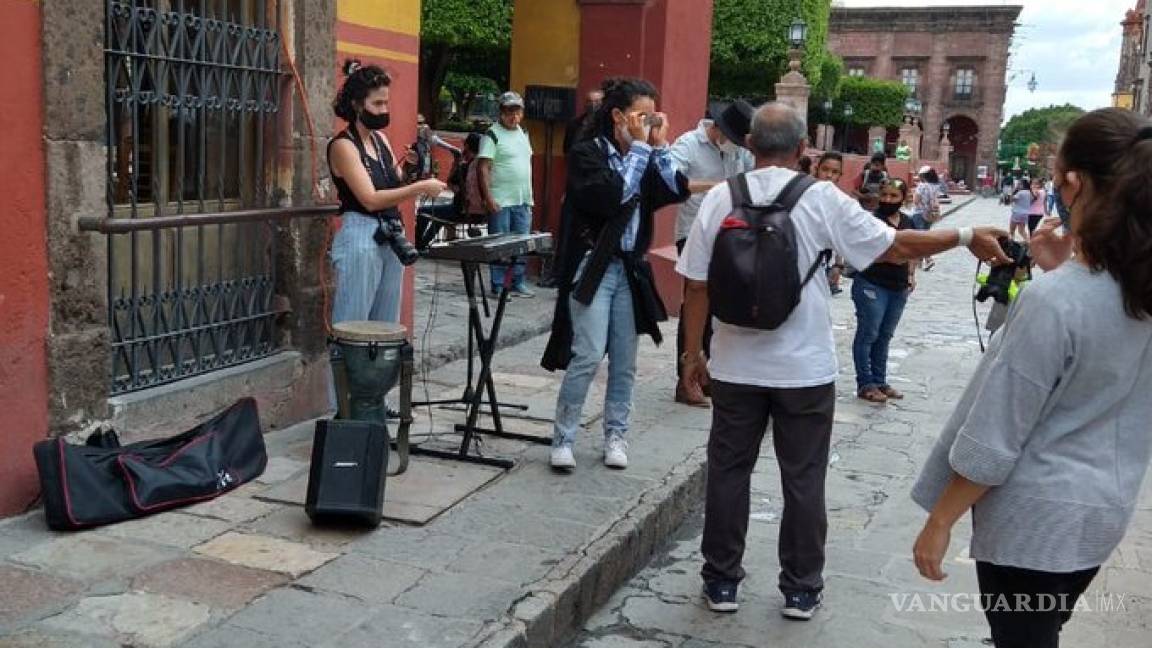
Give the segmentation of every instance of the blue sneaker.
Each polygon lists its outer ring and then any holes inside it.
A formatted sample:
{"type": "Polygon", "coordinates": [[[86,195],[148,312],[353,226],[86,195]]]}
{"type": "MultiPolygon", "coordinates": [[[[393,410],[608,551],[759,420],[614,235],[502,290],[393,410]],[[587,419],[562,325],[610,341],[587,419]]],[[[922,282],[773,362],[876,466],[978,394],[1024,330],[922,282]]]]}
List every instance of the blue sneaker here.
{"type": "Polygon", "coordinates": [[[737,594],[737,584],[724,581],[716,581],[710,583],[706,582],[703,587],[703,594],[708,604],[709,609],[715,612],[726,613],[732,613],[738,611],[737,594]]]}
{"type": "Polygon", "coordinates": [[[822,599],[821,593],[817,592],[795,592],[785,594],[785,603],[780,613],[787,618],[801,620],[808,620],[812,618],[816,609],[821,605],[822,599]]]}

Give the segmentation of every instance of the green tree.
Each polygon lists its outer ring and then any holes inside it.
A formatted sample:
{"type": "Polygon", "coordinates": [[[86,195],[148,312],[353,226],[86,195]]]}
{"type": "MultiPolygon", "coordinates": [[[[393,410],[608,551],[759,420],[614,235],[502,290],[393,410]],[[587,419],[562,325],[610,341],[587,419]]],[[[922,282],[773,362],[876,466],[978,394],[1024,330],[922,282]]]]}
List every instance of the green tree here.
{"type": "Polygon", "coordinates": [[[513,0],[423,0],[421,32],[421,74],[419,94],[419,108],[433,125],[439,120],[439,94],[449,70],[463,51],[473,52],[480,50],[507,51],[511,44],[513,0]]]}
{"type": "Polygon", "coordinates": [[[498,93],[500,88],[495,81],[485,76],[449,71],[444,79],[444,87],[451,95],[457,107],[459,119],[467,119],[473,102],[478,97],[485,95],[498,93]]]}
{"type": "Polygon", "coordinates": [[[1013,116],[1001,130],[999,159],[1006,160],[1025,155],[1029,144],[1057,144],[1069,125],[1076,119],[1084,114],[1084,110],[1071,104],[1060,106],[1053,105],[1044,108],[1030,109],[1013,116]]]}
{"type": "Polygon", "coordinates": [[[868,127],[877,126],[894,127],[899,126],[904,114],[904,103],[908,95],[908,89],[901,82],[861,77],[843,77],[839,86],[839,95],[834,104],[833,115],[842,116],[845,105],[851,104],[854,116],[849,120],[853,126],[868,127]]]}
{"type": "Polygon", "coordinates": [[[712,96],[725,98],[744,97],[756,100],[771,98],[774,94],[774,85],[787,70],[789,43],[787,39],[789,25],[798,16],[808,24],[808,34],[804,49],[802,71],[813,86],[819,86],[827,57],[826,46],[831,0],[715,0],[712,39],[710,90],[712,96]]]}

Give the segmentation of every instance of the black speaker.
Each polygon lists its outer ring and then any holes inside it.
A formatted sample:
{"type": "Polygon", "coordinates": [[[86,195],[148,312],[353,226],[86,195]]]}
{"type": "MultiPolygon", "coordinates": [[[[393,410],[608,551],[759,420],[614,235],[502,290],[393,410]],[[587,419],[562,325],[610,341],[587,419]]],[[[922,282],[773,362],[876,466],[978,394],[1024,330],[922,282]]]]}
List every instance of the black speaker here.
{"type": "Polygon", "coordinates": [[[321,420],[316,423],[305,510],[314,523],[331,522],[350,522],[376,526],[380,523],[383,509],[389,448],[389,437],[386,425],[377,422],[338,420],[321,420]]]}

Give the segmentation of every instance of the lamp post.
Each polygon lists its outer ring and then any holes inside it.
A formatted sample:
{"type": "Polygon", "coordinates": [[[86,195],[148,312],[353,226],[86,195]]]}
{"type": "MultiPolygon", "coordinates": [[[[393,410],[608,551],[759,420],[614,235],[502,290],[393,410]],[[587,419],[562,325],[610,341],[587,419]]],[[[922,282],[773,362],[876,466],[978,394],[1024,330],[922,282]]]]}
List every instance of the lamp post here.
{"type": "Polygon", "coordinates": [[[842,147],[845,153],[850,152],[848,151],[849,143],[849,129],[850,121],[854,114],[854,108],[850,103],[846,103],[843,108],[844,126],[843,147],[842,147]]]}
{"type": "Polygon", "coordinates": [[[826,151],[832,148],[834,136],[832,122],[832,112],[834,104],[831,98],[825,98],[822,104],[824,117],[823,122],[818,128],[817,133],[818,145],[821,149],[826,151]]]}
{"type": "Polygon", "coordinates": [[[776,85],[776,92],[777,100],[790,105],[801,114],[808,114],[808,103],[811,91],[808,81],[800,71],[802,62],[803,50],[808,34],[808,25],[798,17],[792,21],[785,36],[790,47],[788,52],[789,64],[789,69],[776,85]]]}

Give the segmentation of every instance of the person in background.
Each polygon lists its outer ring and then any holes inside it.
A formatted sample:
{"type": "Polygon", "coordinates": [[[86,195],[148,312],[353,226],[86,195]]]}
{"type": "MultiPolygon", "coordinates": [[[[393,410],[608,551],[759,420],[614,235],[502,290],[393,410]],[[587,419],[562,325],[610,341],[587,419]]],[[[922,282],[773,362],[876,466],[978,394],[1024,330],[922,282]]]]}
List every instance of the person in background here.
{"type": "Polygon", "coordinates": [[[1152,451],[1148,422],[1152,416],[1152,242],[1152,121],[1136,112],[1111,108],[1089,112],[1069,126],[1055,162],[1055,210],[1069,217],[1065,235],[1058,233],[1060,219],[1046,219],[1031,240],[1032,255],[1045,272],[1020,294],[948,420],[913,489],[911,498],[929,513],[912,551],[919,574],[930,580],[943,581],[953,526],[970,510],[972,517],[971,556],[983,600],[1004,601],[983,610],[996,648],[1054,648],[1079,599],[1122,540],[1138,503],[1152,451]]]}
{"type": "Polygon", "coordinates": [[[877,205],[880,188],[888,178],[888,174],[886,166],[886,155],[882,152],[875,152],[872,156],[868,165],[863,169],[854,186],[855,196],[860,202],[862,207],[868,211],[875,211],[877,205]]]}
{"type": "Polygon", "coordinates": [[[906,162],[911,160],[912,154],[912,150],[906,140],[900,140],[899,144],[895,150],[895,156],[897,160],[904,161],[906,162]]]}
{"type": "MultiPolygon", "coordinates": [[[[853,279],[852,296],[855,305],[857,325],[852,349],[857,379],[857,397],[875,403],[885,403],[890,399],[902,399],[903,395],[887,382],[887,364],[890,343],[903,313],[908,297],[915,288],[915,274],[916,262],[878,262],[857,273],[853,279]]],[[[900,211],[909,197],[908,185],[899,179],[889,179],[881,188],[878,207],[874,214],[884,224],[897,230],[915,229],[912,219],[900,211]]]]}
{"type": "MultiPolygon", "coordinates": [[[[837,186],[843,174],[843,155],[836,151],[830,151],[823,154],[818,160],[815,174],[817,179],[828,181],[837,186]]],[[[827,276],[830,290],[832,295],[837,295],[843,292],[841,285],[845,268],[845,262],[842,256],[835,255],[833,263],[828,267],[827,276]]]]}
{"type": "MultiPolygon", "coordinates": [[[[671,147],[671,154],[678,171],[688,178],[691,197],[678,207],[675,236],[678,254],[682,249],[705,193],[715,185],[723,183],[729,178],[751,170],[755,164],[750,152],[741,145],[748,132],[754,107],[742,100],[731,103],[713,103],[708,110],[709,118],[700,121],[696,129],[680,136],[671,147]]],[[[674,398],[676,402],[699,407],[708,407],[708,402],[701,386],[682,379],[682,367],[678,360],[683,351],[683,319],[679,318],[677,334],[677,382],[674,398]]],[[[705,333],[705,353],[708,348],[707,340],[712,336],[708,326],[705,333]]]]}
{"type": "MultiPolygon", "coordinates": [[[[516,92],[505,92],[499,99],[500,110],[499,119],[484,135],[477,158],[481,193],[489,215],[488,234],[500,234],[504,233],[527,234],[531,231],[533,200],[532,173],[532,146],[528,135],[521,126],[524,112],[524,100],[516,92]]],[[[529,299],[535,295],[525,285],[525,261],[519,258],[512,264],[510,295],[529,299]]],[[[490,267],[491,292],[498,295],[504,289],[508,267],[503,263],[493,263],[490,267]]]]}
{"type": "Polygon", "coordinates": [[[668,145],[669,118],[656,110],[657,91],[648,81],[632,78],[610,78],[603,82],[604,101],[587,134],[569,153],[566,197],[571,203],[571,216],[561,237],[566,243],[560,265],[560,282],[551,333],[541,364],[547,370],[566,369],[557,397],[550,465],[557,471],[571,471],[575,466],[574,447],[588,390],[603,359],[608,357],[608,377],[603,408],[604,465],[621,470],[628,466],[627,446],[639,335],[648,333],[658,345],[662,339],[658,323],[667,319],[646,255],[653,237],[655,211],[669,205],[683,202],[689,198],[688,179],[676,170],[668,145]]]}
{"type": "MultiPolygon", "coordinates": [[[[932,225],[940,220],[940,179],[936,171],[931,166],[925,165],[918,170],[918,182],[913,193],[912,216],[913,224],[916,229],[924,231],[931,229],[932,225]]],[[[930,271],[936,266],[933,258],[929,256],[922,260],[921,264],[924,271],[930,271]]]]}
{"type": "MultiPolygon", "coordinates": [[[[452,202],[441,204],[426,204],[418,208],[416,226],[417,237],[416,246],[421,251],[425,251],[443,227],[454,224],[473,223],[477,222],[474,209],[483,214],[483,205],[478,199],[468,204],[467,180],[469,176],[476,178],[474,161],[478,152],[481,139],[480,133],[471,133],[466,137],[462,155],[456,159],[447,181],[448,188],[453,192],[452,202]]],[[[455,232],[450,229],[449,233],[455,232]]]]}
{"type": "Polygon", "coordinates": [[[812,159],[805,155],[798,160],[797,166],[797,170],[804,175],[812,175],[812,159]]]}
{"type": "Polygon", "coordinates": [[[1033,197],[1028,214],[1028,219],[1027,224],[1029,237],[1034,234],[1037,228],[1046,215],[1047,194],[1043,187],[1043,183],[1040,178],[1033,178],[1031,182],[1031,193],[1033,197]]]}
{"type": "Polygon", "coordinates": [[[458,161],[463,151],[443,139],[433,131],[422,114],[417,114],[417,138],[413,145],[408,149],[405,161],[405,170],[408,182],[413,182],[429,178],[434,175],[433,152],[434,147],[442,148],[450,153],[458,161]]]}
{"type": "Polygon", "coordinates": [[[604,94],[598,88],[588,92],[583,113],[569,121],[566,127],[563,145],[563,151],[565,156],[579,140],[582,133],[586,131],[589,124],[602,103],[604,94]]]}
{"type": "Polygon", "coordinates": [[[1031,207],[1036,197],[1029,181],[1020,181],[1013,197],[1010,218],[1010,235],[1014,240],[1018,232],[1021,240],[1027,241],[1029,237],[1027,229],[1031,207]]]}
{"type": "Polygon", "coordinates": [[[1053,179],[1049,176],[1044,183],[1044,188],[1046,199],[1045,214],[1049,215],[1053,214],[1055,200],[1053,179]]]}

